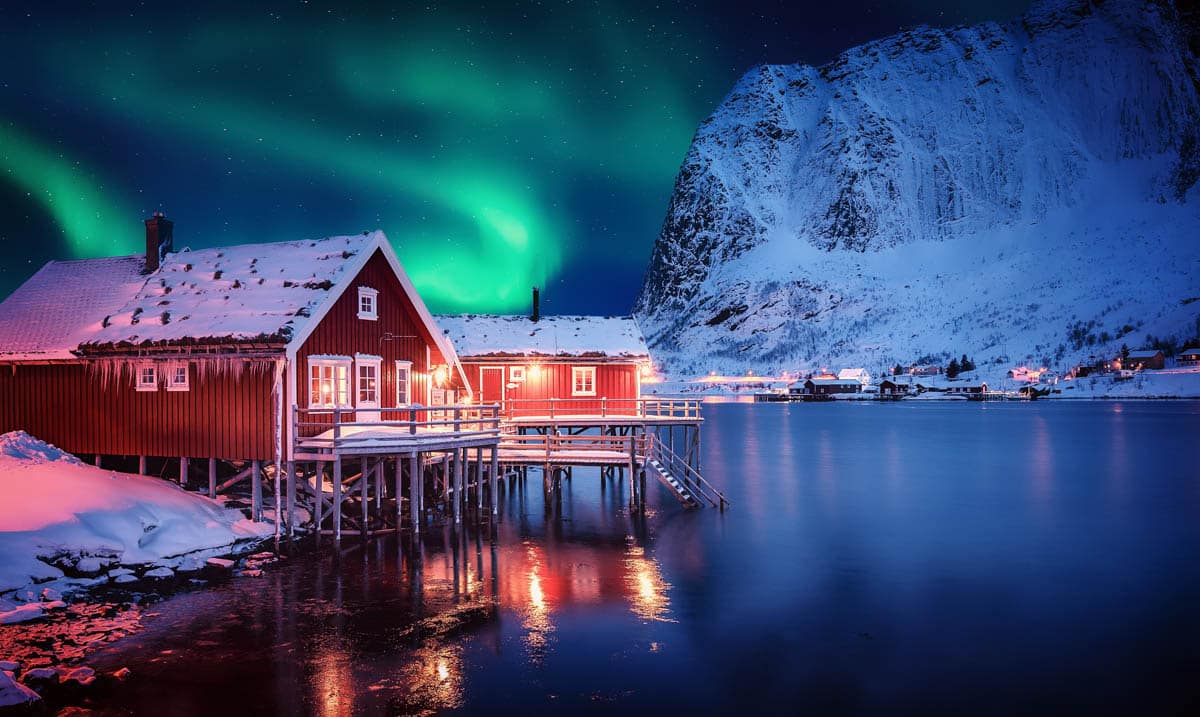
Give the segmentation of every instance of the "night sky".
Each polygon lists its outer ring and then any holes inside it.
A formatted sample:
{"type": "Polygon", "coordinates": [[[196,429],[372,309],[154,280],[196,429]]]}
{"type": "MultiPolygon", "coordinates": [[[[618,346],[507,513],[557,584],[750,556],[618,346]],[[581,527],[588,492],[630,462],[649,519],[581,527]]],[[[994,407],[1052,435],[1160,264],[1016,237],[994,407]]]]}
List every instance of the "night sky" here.
{"type": "Polygon", "coordinates": [[[1014,17],[1028,4],[1023,0],[965,3],[943,0],[815,3],[741,0],[734,2],[640,2],[450,3],[428,2],[350,11],[330,3],[71,3],[5,2],[0,7],[0,297],[5,296],[48,260],[134,253],[143,249],[142,219],[160,209],[176,222],[175,245],[198,247],[385,230],[433,311],[524,311],[530,285],[542,284],[548,313],[628,313],[661,223],[676,173],[697,124],[712,111],[742,73],[760,62],[820,64],[857,44],[923,23],[943,26],[1014,17]]]}

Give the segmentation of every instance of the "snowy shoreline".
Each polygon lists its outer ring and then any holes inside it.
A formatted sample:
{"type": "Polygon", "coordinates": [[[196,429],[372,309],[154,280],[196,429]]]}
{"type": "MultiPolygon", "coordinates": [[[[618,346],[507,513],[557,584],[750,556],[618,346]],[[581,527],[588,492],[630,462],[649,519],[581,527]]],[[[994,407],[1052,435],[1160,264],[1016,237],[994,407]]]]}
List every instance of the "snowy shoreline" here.
{"type": "Polygon", "coordinates": [[[74,457],[21,431],[0,435],[0,571],[0,625],[36,619],[63,605],[63,599],[107,585],[128,585],[143,580],[169,580],[177,573],[203,570],[211,558],[251,552],[274,533],[272,525],[250,521],[241,512],[158,479],[106,470],[82,463],[74,457]]]}

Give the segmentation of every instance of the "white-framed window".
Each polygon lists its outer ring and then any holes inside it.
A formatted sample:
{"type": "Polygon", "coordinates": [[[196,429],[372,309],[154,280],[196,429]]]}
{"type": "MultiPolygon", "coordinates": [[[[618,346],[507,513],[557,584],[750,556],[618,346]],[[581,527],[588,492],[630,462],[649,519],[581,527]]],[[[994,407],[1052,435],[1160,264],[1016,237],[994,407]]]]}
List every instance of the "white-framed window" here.
{"type": "Polygon", "coordinates": [[[380,370],[382,359],[378,357],[370,357],[362,355],[356,355],[355,359],[356,369],[356,405],[360,407],[373,407],[378,406],[380,401],[379,388],[380,370]]]}
{"type": "Polygon", "coordinates": [[[572,368],[572,396],[596,396],[595,381],[596,368],[593,366],[576,366],[572,368]]]}
{"type": "Polygon", "coordinates": [[[526,372],[524,366],[511,366],[509,370],[509,381],[516,383],[520,383],[525,381],[525,376],[526,372]]]}
{"type": "Polygon", "coordinates": [[[158,391],[158,374],[156,365],[152,363],[141,364],[137,367],[136,380],[136,391],[158,391]]]}
{"type": "Polygon", "coordinates": [[[310,358],[308,359],[309,371],[309,408],[350,407],[349,380],[351,358],[310,358]]]}
{"type": "Polygon", "coordinates": [[[378,319],[378,291],[374,289],[366,287],[358,287],[358,310],[357,315],[359,319],[371,320],[373,321],[378,319]]]}
{"type": "Polygon", "coordinates": [[[395,368],[396,406],[407,406],[412,402],[411,387],[411,371],[412,363],[408,361],[396,361],[395,368]]]}
{"type": "Polygon", "coordinates": [[[187,362],[177,362],[168,365],[166,378],[168,391],[190,391],[189,366],[187,362]]]}

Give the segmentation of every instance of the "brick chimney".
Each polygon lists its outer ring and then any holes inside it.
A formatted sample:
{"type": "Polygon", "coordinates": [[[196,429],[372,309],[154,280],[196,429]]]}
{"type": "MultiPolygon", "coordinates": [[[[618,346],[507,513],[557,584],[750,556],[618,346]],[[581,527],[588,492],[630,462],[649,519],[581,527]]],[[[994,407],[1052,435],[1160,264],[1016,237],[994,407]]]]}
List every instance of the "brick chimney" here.
{"type": "Polygon", "coordinates": [[[539,288],[535,286],[532,290],[532,311],[531,320],[537,323],[540,319],[540,295],[539,288]]]}
{"type": "Polygon", "coordinates": [[[156,271],[160,265],[161,258],[167,253],[173,251],[173,222],[166,219],[164,213],[155,211],[151,218],[145,220],[146,234],[146,259],[144,273],[150,273],[156,271]]]}

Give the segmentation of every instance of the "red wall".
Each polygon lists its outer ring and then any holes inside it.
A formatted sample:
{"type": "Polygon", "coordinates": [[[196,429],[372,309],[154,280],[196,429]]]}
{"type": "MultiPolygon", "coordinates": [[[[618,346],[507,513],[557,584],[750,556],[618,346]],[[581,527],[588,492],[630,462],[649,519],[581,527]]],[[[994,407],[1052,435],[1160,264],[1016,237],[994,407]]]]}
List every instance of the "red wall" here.
{"type": "Polygon", "coordinates": [[[480,394],[480,367],[503,366],[505,374],[505,411],[518,416],[524,413],[546,413],[549,409],[549,398],[569,400],[560,407],[565,413],[598,414],[602,411],[601,398],[607,398],[603,408],[610,414],[634,413],[636,404],[632,399],[639,397],[639,381],[636,363],[600,363],[583,359],[567,362],[538,360],[527,363],[502,363],[480,359],[466,359],[463,363],[467,378],[475,392],[477,400],[490,400],[480,394]],[[572,368],[577,366],[596,366],[596,397],[572,397],[572,368]],[[512,365],[526,366],[526,379],[514,388],[507,388],[512,365]],[[540,368],[536,375],[528,367],[536,365],[540,368]]]}
{"type": "MultiPolygon", "coordinates": [[[[381,251],[376,252],[297,352],[297,404],[302,410],[308,407],[308,355],[351,356],[360,353],[382,357],[380,389],[381,406],[385,408],[395,406],[395,360],[412,361],[412,384],[410,392],[413,402],[425,404],[430,369],[426,359],[426,347],[429,347],[430,361],[435,365],[444,364],[445,360],[421,321],[417,312],[381,251]],[[358,289],[361,285],[379,291],[377,308],[378,320],[358,319],[358,289]],[[397,338],[384,339],[385,333],[397,338]]],[[[448,373],[452,389],[457,383],[457,373],[451,369],[448,373]]],[[[392,421],[400,416],[385,414],[383,418],[392,421]]],[[[354,393],[355,383],[352,372],[350,390],[354,393]]]]}
{"type": "Polygon", "coordinates": [[[154,392],[137,392],[130,367],[108,379],[82,362],[36,365],[0,366],[0,431],[21,430],[73,453],[82,454],[212,457],[229,460],[274,458],[273,362],[258,361],[255,367],[238,372],[227,370],[200,373],[194,360],[190,364],[190,390],[169,392],[163,384],[154,392]]]}

